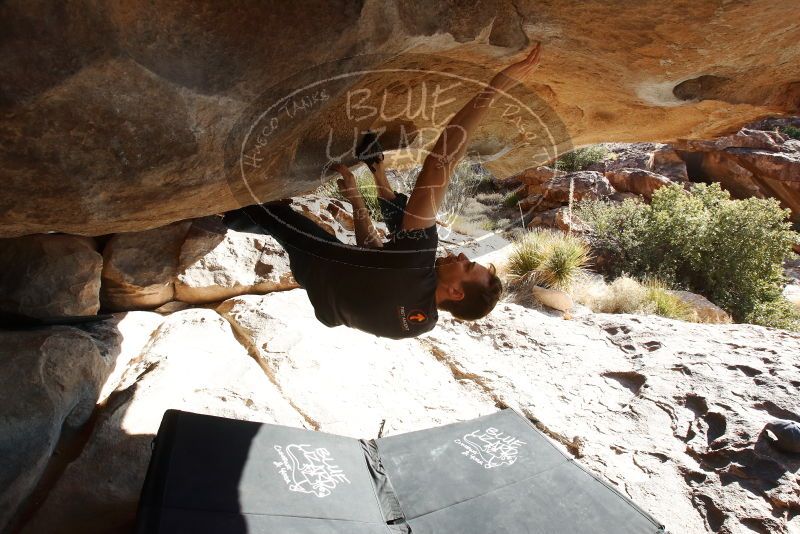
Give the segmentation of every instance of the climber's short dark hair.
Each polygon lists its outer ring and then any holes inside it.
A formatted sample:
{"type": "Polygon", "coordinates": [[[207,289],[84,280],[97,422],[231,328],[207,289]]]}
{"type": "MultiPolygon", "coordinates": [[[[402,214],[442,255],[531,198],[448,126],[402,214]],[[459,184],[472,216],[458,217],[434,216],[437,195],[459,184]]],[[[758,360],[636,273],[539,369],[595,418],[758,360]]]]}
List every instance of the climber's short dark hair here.
{"type": "Polygon", "coordinates": [[[464,294],[464,298],[458,301],[452,300],[448,300],[440,302],[438,307],[451,313],[454,317],[464,320],[476,320],[486,316],[491,312],[501,297],[502,291],[502,283],[498,276],[494,273],[494,265],[490,266],[491,277],[487,285],[476,282],[464,282],[462,286],[464,294]]]}

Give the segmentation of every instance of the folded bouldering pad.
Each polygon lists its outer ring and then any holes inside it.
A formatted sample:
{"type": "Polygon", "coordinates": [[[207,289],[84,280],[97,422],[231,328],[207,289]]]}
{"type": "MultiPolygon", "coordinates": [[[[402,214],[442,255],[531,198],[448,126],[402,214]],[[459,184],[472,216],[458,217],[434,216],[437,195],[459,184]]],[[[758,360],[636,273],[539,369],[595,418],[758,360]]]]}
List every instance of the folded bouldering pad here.
{"type": "Polygon", "coordinates": [[[511,409],[465,422],[373,440],[360,440],[308,430],[167,410],[159,430],[139,505],[137,533],[361,534],[428,534],[437,533],[488,534],[558,533],[640,534],[664,532],[664,527],[636,505],[560,451],[525,418],[511,409]]]}

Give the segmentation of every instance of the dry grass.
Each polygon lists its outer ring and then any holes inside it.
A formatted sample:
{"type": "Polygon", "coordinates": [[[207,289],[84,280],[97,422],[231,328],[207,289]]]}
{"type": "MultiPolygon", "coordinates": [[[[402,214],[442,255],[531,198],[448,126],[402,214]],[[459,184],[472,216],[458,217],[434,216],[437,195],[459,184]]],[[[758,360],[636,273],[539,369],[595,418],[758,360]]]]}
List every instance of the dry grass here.
{"type": "Polygon", "coordinates": [[[479,237],[486,234],[487,230],[482,225],[481,221],[471,220],[462,215],[456,215],[449,226],[453,231],[473,237],[479,237]]]}
{"type": "Polygon", "coordinates": [[[699,322],[699,317],[692,307],[670,292],[664,284],[657,280],[648,280],[643,283],[627,276],[623,276],[614,280],[611,284],[607,284],[599,277],[587,277],[580,280],[573,292],[573,299],[598,313],[651,314],[681,320],[693,322],[699,322]]]}

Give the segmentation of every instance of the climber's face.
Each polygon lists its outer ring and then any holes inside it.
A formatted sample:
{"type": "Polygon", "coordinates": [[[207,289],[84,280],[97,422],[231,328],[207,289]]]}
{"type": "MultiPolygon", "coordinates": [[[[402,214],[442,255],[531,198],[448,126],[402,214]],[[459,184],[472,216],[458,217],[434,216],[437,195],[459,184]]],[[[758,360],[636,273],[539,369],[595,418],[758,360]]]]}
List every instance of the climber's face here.
{"type": "Polygon", "coordinates": [[[464,299],[463,284],[469,282],[481,285],[488,285],[495,273],[495,269],[493,265],[486,267],[469,259],[464,253],[456,255],[450,255],[436,259],[437,291],[445,295],[448,300],[459,300],[464,299]]]}

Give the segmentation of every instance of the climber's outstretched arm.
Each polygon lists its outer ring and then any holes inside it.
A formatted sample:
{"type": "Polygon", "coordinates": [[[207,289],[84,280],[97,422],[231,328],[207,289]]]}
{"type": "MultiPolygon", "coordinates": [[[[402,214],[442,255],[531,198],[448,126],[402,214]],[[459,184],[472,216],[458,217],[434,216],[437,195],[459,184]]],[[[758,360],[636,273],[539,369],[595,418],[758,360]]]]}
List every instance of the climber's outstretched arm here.
{"type": "Polygon", "coordinates": [[[442,203],[452,174],[459,161],[464,155],[470,138],[477,126],[501,91],[506,91],[521,81],[538,66],[541,46],[538,42],[525,59],[506,68],[493,77],[489,84],[456,113],[441,133],[431,152],[426,158],[406,207],[402,228],[407,229],[427,228],[435,224],[437,212],[442,203]]]}

